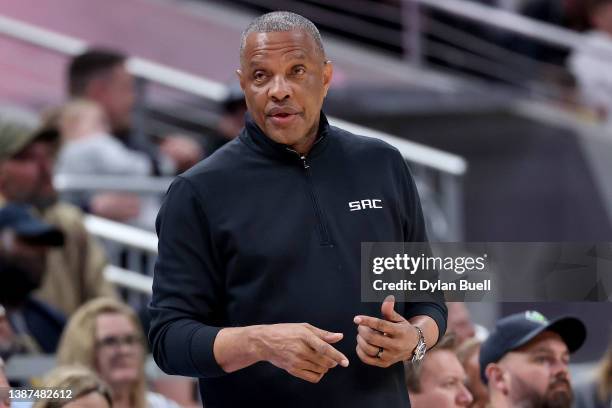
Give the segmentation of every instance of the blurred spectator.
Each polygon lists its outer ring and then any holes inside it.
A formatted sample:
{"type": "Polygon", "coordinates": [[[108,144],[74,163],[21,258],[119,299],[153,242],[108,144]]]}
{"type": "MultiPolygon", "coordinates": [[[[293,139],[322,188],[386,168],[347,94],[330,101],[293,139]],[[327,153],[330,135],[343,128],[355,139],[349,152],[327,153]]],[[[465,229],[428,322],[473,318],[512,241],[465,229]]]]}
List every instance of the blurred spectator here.
{"type": "Polygon", "coordinates": [[[100,380],[93,372],[82,366],[74,365],[72,366],[60,366],[49,373],[42,381],[41,388],[47,388],[55,390],[71,390],[71,399],[55,401],[48,399],[42,399],[33,404],[33,408],[77,408],[113,408],[111,392],[107,385],[100,380]]]}
{"type": "Polygon", "coordinates": [[[6,376],[4,362],[0,356],[0,408],[10,408],[11,404],[8,391],[10,390],[10,385],[6,376]]]}
{"type": "Polygon", "coordinates": [[[244,126],[244,116],[247,111],[246,103],[244,98],[244,94],[238,83],[233,83],[228,86],[229,91],[227,96],[223,103],[223,112],[217,126],[217,133],[211,136],[211,140],[207,145],[207,155],[209,155],[229,141],[237,137],[244,126]]]}
{"type": "MultiPolygon", "coordinates": [[[[83,98],[90,99],[100,104],[105,111],[111,125],[111,133],[124,143],[128,148],[147,153],[152,161],[154,173],[158,175],[164,172],[163,159],[150,140],[138,140],[132,133],[132,115],[136,99],[134,85],[134,78],[128,71],[126,65],[126,56],[116,51],[101,49],[91,49],[71,60],[68,70],[68,81],[69,93],[72,98],[83,98]]],[[[180,172],[185,171],[203,157],[201,146],[187,136],[171,135],[163,138],[159,150],[172,160],[175,168],[180,172]]]]}
{"type": "MultiPolygon", "coordinates": [[[[151,162],[145,154],[128,148],[108,133],[110,128],[104,112],[97,103],[83,99],[78,99],[67,103],[59,113],[58,124],[63,143],[59,153],[55,169],[58,174],[65,174],[147,176],[151,173],[151,162]]],[[[147,228],[153,228],[155,217],[160,205],[159,200],[154,197],[140,198],[133,194],[114,194],[115,199],[121,211],[106,215],[114,216],[119,221],[130,221],[147,228]]],[[[83,206],[91,200],[93,194],[72,193],[66,198],[77,205],[83,206]]]]}
{"type": "Polygon", "coordinates": [[[145,356],[144,334],[137,316],[130,307],[118,301],[106,297],[90,301],[77,310],[70,319],[61,340],[57,355],[58,365],[81,364],[93,370],[110,386],[113,397],[113,407],[118,408],[177,408],[178,404],[161,396],[146,390],[146,382],[144,370],[145,356]]]}
{"type": "Polygon", "coordinates": [[[466,374],[453,351],[455,346],[453,336],[445,335],[434,348],[428,351],[420,366],[414,365],[410,362],[405,362],[405,376],[412,408],[440,408],[469,407],[472,401],[472,396],[465,386],[466,374]]]}
{"type": "Polygon", "coordinates": [[[465,371],[467,376],[467,380],[466,385],[473,397],[473,401],[470,407],[473,408],[485,408],[489,401],[488,392],[487,388],[482,382],[480,375],[479,356],[481,341],[475,338],[469,338],[460,345],[459,345],[456,351],[457,356],[465,371]]]}
{"type": "Polygon", "coordinates": [[[71,314],[78,306],[89,299],[101,296],[115,296],[114,287],[105,280],[103,272],[106,265],[104,250],[87,231],[83,223],[82,214],[78,208],[59,201],[52,183],[52,173],[58,141],[58,132],[49,127],[36,130],[32,123],[13,113],[0,111],[0,206],[3,200],[33,205],[46,222],[59,228],[65,236],[64,248],[49,250],[47,270],[41,288],[34,294],[37,298],[61,310],[67,315],[71,314]]]}
{"type": "Polygon", "coordinates": [[[474,337],[476,333],[474,324],[472,322],[470,313],[466,306],[463,302],[447,302],[448,314],[447,332],[455,334],[455,342],[458,347],[466,340],[474,337]]]}
{"type": "Polygon", "coordinates": [[[56,350],[65,321],[64,316],[58,311],[30,296],[33,290],[39,287],[45,273],[47,248],[53,246],[62,246],[64,239],[63,234],[57,229],[37,219],[22,205],[10,204],[0,209],[0,281],[0,302],[2,306],[0,321],[0,331],[1,357],[6,358],[15,353],[52,353],[56,350]]]}
{"type": "MultiPolygon", "coordinates": [[[[587,30],[590,26],[585,5],[586,0],[529,0],[525,4],[519,11],[524,16],[546,23],[577,31],[582,31],[587,30]]],[[[512,37],[511,46],[518,51],[537,60],[561,66],[565,65],[565,61],[568,55],[567,48],[553,46],[541,41],[533,40],[521,36],[521,37],[512,37]]]]}
{"type": "Polygon", "coordinates": [[[576,399],[575,408],[608,408],[612,407],[612,338],[610,344],[606,353],[603,357],[596,372],[595,378],[590,381],[585,381],[576,388],[576,399]]]}
{"type": "Polygon", "coordinates": [[[569,68],[575,77],[584,103],[593,108],[602,119],[607,119],[608,124],[612,124],[612,76],[610,68],[612,61],[612,0],[590,0],[588,11],[593,30],[587,34],[587,38],[585,46],[574,51],[568,60],[569,68]]]}
{"type": "Polygon", "coordinates": [[[480,368],[482,381],[488,385],[491,405],[495,407],[544,407],[571,408],[573,400],[573,393],[570,381],[569,364],[570,354],[581,347],[586,337],[586,328],[580,320],[572,317],[561,317],[549,322],[542,314],[533,310],[508,316],[499,320],[494,331],[482,345],[480,353],[480,368]]]}

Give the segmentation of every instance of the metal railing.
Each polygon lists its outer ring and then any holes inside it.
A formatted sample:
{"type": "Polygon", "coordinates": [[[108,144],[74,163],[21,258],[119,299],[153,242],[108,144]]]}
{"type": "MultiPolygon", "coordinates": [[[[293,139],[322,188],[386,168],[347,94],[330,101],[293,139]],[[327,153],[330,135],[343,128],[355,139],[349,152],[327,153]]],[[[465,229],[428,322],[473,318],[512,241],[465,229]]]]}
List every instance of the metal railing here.
{"type": "MultiPolygon", "coordinates": [[[[421,185],[435,179],[435,184],[440,191],[430,188],[426,194],[436,195],[435,201],[442,210],[439,214],[450,218],[441,224],[446,227],[434,234],[448,240],[461,240],[463,233],[462,224],[461,194],[462,190],[461,181],[468,165],[463,158],[426,146],[404,140],[398,137],[351,124],[332,117],[329,122],[336,124],[363,135],[382,138],[398,148],[407,160],[412,163],[416,175],[426,175],[421,185]]],[[[143,88],[146,82],[156,83],[216,102],[223,101],[228,91],[225,85],[144,59],[133,57],[127,61],[128,70],[139,79],[139,88],[143,88]]],[[[84,41],[25,23],[11,18],[0,16],[0,34],[70,56],[80,53],[87,49],[87,45],[84,41]]],[[[58,186],[64,190],[77,190],[90,189],[93,185],[105,188],[114,186],[113,190],[130,191],[138,190],[160,191],[166,186],[167,180],[163,180],[134,184],[130,186],[109,179],[105,181],[101,178],[94,180],[89,177],[72,177],[64,175],[57,178],[58,186]]],[[[143,108],[137,109],[135,121],[136,127],[141,127],[146,122],[143,108]]],[[[144,99],[140,99],[140,106],[144,105],[144,99]]],[[[140,129],[139,134],[145,133],[140,129]]]]}

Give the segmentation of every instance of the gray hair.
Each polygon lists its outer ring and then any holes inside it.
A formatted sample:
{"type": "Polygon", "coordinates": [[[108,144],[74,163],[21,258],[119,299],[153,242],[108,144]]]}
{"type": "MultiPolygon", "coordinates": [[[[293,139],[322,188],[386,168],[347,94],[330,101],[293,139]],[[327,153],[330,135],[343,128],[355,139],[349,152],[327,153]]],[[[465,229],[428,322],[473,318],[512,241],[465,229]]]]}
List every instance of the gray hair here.
{"type": "Polygon", "coordinates": [[[298,14],[286,11],[275,11],[260,16],[253,20],[242,33],[240,47],[240,59],[242,60],[246,43],[247,37],[252,33],[283,32],[297,30],[303,30],[312,37],[315,42],[318,52],[325,57],[325,53],[320,33],[314,24],[306,18],[298,14]]]}

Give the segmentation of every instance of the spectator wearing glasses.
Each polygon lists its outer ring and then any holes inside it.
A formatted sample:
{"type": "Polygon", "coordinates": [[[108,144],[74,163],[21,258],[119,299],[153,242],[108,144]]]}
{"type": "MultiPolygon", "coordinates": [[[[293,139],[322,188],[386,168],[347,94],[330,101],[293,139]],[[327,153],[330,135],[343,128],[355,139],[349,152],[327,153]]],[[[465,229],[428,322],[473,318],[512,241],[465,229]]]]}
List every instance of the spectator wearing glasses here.
{"type": "Polygon", "coordinates": [[[112,403],[114,408],[177,408],[178,404],[158,394],[147,391],[144,372],[145,352],[144,334],[137,316],[129,306],[110,298],[99,298],[86,303],[73,314],[62,336],[57,355],[58,365],[81,364],[95,371],[102,380],[108,384],[112,392],[112,403]]]}

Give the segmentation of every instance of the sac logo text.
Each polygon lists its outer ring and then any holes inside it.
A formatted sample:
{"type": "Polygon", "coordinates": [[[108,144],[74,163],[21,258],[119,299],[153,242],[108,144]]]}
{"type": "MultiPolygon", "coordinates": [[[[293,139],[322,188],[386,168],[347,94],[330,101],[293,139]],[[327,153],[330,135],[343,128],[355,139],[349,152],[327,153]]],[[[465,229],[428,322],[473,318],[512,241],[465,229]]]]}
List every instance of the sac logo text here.
{"type": "Polygon", "coordinates": [[[363,200],[353,201],[348,203],[349,205],[350,211],[356,211],[368,209],[382,209],[382,199],[361,199],[363,200]]]}

